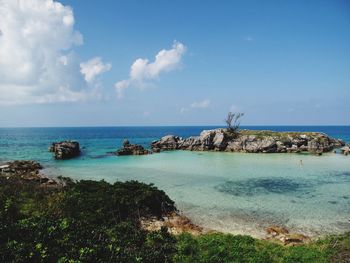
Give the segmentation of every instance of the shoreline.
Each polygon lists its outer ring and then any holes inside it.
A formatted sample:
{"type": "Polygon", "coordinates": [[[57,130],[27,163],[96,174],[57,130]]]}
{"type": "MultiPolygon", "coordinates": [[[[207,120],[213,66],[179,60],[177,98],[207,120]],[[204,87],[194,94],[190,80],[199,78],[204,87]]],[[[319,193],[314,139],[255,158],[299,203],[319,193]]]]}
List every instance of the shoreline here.
{"type": "MultiPolygon", "coordinates": [[[[257,239],[266,240],[272,239],[283,242],[285,238],[291,235],[298,238],[297,243],[304,243],[312,240],[316,240],[334,234],[342,234],[347,232],[320,233],[316,235],[311,235],[307,232],[299,229],[287,228],[283,225],[276,224],[273,222],[261,224],[262,223],[252,218],[247,219],[237,214],[232,214],[228,217],[231,222],[230,227],[227,227],[227,222],[217,225],[213,228],[209,227],[204,223],[199,220],[194,220],[190,213],[187,213],[183,207],[179,211],[170,213],[159,219],[154,217],[146,218],[142,218],[140,221],[142,228],[149,231],[155,231],[160,230],[162,226],[168,227],[170,233],[177,235],[183,233],[189,233],[195,235],[200,235],[210,233],[218,233],[238,235],[247,235],[257,239]],[[283,229],[284,232],[271,235],[270,228],[277,229],[283,229]],[[237,227],[232,227],[234,225],[237,227]]],[[[32,161],[14,161],[6,165],[1,165],[2,170],[0,176],[10,178],[6,173],[13,174],[12,176],[19,176],[18,180],[46,189],[59,189],[65,186],[64,179],[57,176],[49,176],[40,171],[42,168],[40,164],[32,161]],[[5,169],[5,174],[3,171],[5,169]]],[[[174,204],[179,208],[181,205],[174,204]]],[[[65,179],[72,180],[70,177],[65,179]]]]}

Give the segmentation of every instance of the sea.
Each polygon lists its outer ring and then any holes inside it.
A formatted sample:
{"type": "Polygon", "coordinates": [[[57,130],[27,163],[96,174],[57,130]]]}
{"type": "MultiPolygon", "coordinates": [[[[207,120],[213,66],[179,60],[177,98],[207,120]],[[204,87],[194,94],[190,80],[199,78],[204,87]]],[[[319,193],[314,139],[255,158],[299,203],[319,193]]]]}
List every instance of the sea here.
{"type": "MultiPolygon", "coordinates": [[[[163,190],[176,202],[178,209],[195,223],[207,229],[236,234],[246,234],[258,237],[264,237],[266,227],[273,225],[284,226],[294,232],[298,232],[313,236],[320,236],[350,231],[350,156],[345,156],[338,153],[329,153],[318,156],[307,154],[265,154],[210,152],[171,151],[142,156],[116,156],[109,154],[120,148],[124,139],[148,148],[151,142],[169,134],[185,137],[198,135],[202,130],[217,128],[217,126],[153,126],[151,127],[85,127],[19,128],[0,128],[0,164],[12,160],[37,160],[44,166],[43,172],[49,176],[66,176],[78,180],[104,180],[112,183],[118,181],[136,180],[147,183],[151,183],[163,190]],[[82,150],[81,157],[69,160],[55,160],[48,149],[52,142],[63,140],[78,140],[82,150]]],[[[242,126],[243,129],[282,131],[309,131],[322,132],[350,143],[350,126],[242,126]]]]}

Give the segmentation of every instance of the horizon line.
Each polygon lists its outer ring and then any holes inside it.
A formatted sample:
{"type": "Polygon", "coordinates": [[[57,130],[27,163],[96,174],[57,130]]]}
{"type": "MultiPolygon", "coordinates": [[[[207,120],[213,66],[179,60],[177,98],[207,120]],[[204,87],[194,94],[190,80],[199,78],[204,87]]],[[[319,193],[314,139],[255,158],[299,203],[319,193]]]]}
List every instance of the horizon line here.
{"type": "MultiPolygon", "coordinates": [[[[17,128],[72,128],[120,128],[137,127],[141,128],[154,127],[212,127],[223,128],[226,126],[224,125],[207,124],[189,125],[185,125],[181,124],[183,125],[100,125],[102,126],[97,125],[89,126],[90,125],[72,126],[4,126],[0,127],[0,129],[17,128]]],[[[241,127],[335,127],[339,126],[346,127],[350,126],[350,124],[311,124],[307,125],[297,124],[280,124],[282,125],[276,124],[249,124],[245,125],[241,125],[241,127]]]]}

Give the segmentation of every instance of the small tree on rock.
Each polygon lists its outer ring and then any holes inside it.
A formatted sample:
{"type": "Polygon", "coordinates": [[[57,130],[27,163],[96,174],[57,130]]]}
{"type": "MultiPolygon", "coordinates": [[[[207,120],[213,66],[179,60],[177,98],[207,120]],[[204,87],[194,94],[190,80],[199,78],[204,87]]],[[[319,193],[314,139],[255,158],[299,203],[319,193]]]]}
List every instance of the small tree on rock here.
{"type": "Polygon", "coordinates": [[[239,130],[240,124],[240,120],[244,115],[244,113],[235,113],[229,112],[226,119],[225,118],[225,122],[229,131],[233,133],[237,133],[239,130]]]}

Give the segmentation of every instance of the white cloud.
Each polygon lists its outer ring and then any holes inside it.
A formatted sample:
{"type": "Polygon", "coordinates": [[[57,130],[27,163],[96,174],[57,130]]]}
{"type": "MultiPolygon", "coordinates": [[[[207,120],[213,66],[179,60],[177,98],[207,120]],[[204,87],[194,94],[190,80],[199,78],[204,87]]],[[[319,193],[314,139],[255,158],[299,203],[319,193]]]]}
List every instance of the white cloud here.
{"type": "Polygon", "coordinates": [[[239,111],[239,107],[236,105],[231,105],[229,109],[230,112],[238,112],[239,111]]]}
{"type": "Polygon", "coordinates": [[[253,42],[254,40],[254,38],[250,36],[247,36],[243,38],[243,40],[249,42],[253,42]]]}
{"type": "Polygon", "coordinates": [[[119,98],[123,97],[125,89],[126,89],[130,86],[135,86],[141,89],[145,87],[150,83],[147,82],[157,79],[162,72],[168,72],[178,68],[181,63],[182,57],[186,50],[186,47],[182,43],[175,41],[171,49],[167,50],[163,49],[164,50],[159,51],[155,58],[154,62],[149,62],[149,60],[140,58],[136,60],[132,65],[130,71],[128,79],[117,82],[115,86],[116,91],[119,98]]]}
{"type": "Polygon", "coordinates": [[[204,109],[209,107],[211,103],[212,102],[208,99],[203,99],[205,100],[199,101],[193,102],[193,103],[188,106],[190,107],[184,107],[180,108],[180,113],[184,113],[190,110],[191,109],[204,109]]]}
{"type": "Polygon", "coordinates": [[[183,113],[189,110],[185,107],[181,107],[183,108],[180,108],[180,112],[183,113]]]}
{"type": "Polygon", "coordinates": [[[88,83],[90,83],[100,74],[106,72],[110,70],[112,66],[111,63],[103,63],[100,57],[96,57],[91,59],[86,62],[80,63],[80,72],[84,75],[85,79],[88,83]]]}
{"type": "Polygon", "coordinates": [[[116,90],[117,94],[118,99],[119,98],[123,98],[124,96],[124,90],[129,87],[130,83],[130,81],[128,80],[124,80],[117,82],[115,85],[116,90]]]}
{"type": "Polygon", "coordinates": [[[209,99],[205,99],[205,100],[197,102],[193,102],[190,106],[192,108],[208,108],[210,105],[211,101],[209,99]]]}
{"type": "Polygon", "coordinates": [[[80,72],[80,58],[73,52],[74,47],[83,44],[83,36],[74,29],[74,16],[71,8],[53,0],[0,0],[0,7],[0,104],[46,103],[84,100],[96,92],[95,86],[88,85],[80,72]]]}

